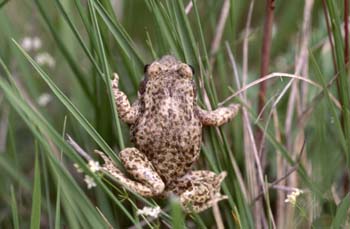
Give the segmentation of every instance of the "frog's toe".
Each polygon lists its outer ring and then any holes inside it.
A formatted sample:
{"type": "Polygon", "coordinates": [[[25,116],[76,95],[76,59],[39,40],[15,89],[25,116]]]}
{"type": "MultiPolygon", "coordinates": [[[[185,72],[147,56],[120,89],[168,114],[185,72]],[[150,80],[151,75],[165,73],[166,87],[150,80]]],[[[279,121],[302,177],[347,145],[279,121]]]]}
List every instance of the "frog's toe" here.
{"type": "Polygon", "coordinates": [[[116,73],[112,74],[114,75],[114,79],[112,81],[112,85],[114,88],[118,88],[119,82],[119,75],[116,73]]]}

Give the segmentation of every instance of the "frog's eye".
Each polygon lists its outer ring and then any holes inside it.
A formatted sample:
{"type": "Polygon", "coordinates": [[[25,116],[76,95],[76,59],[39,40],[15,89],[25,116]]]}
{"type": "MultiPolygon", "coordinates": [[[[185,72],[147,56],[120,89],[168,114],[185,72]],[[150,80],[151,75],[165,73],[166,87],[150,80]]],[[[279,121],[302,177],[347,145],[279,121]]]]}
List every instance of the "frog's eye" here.
{"type": "Polygon", "coordinates": [[[148,64],[147,63],[144,67],[144,73],[146,73],[150,65],[148,64]]]}
{"type": "Polygon", "coordinates": [[[191,65],[188,66],[190,67],[192,71],[192,75],[195,75],[195,71],[193,66],[191,65]]]}
{"type": "Polygon", "coordinates": [[[191,67],[192,66],[190,66],[186,64],[180,64],[179,68],[178,69],[179,74],[184,77],[189,78],[191,78],[192,77],[194,72],[191,67]]]}
{"type": "Polygon", "coordinates": [[[161,70],[161,65],[157,62],[155,62],[151,64],[147,69],[147,74],[150,78],[157,77],[160,73],[162,69],[161,70]]]}

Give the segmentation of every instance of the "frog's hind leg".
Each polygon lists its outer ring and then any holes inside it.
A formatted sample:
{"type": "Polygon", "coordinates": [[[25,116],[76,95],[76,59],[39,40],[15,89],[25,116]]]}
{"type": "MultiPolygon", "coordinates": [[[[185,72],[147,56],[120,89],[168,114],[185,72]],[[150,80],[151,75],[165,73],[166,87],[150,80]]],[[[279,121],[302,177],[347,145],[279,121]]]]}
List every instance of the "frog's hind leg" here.
{"type": "Polygon", "coordinates": [[[226,175],[226,171],[219,174],[215,174],[214,172],[208,171],[192,171],[188,173],[184,176],[175,181],[172,191],[176,194],[180,196],[180,201],[185,211],[190,212],[192,211],[199,212],[203,211],[210,207],[215,203],[227,198],[227,197],[220,194],[220,186],[222,182],[226,175]]]}
{"type": "Polygon", "coordinates": [[[165,185],[159,175],[158,175],[150,161],[149,161],[145,155],[135,148],[126,148],[120,152],[119,156],[125,168],[137,181],[130,179],[123,174],[116,166],[110,158],[109,158],[103,153],[97,150],[94,151],[101,156],[105,162],[102,169],[114,177],[118,181],[123,185],[132,191],[136,192],[143,196],[156,196],[161,194],[164,190],[165,185]]]}

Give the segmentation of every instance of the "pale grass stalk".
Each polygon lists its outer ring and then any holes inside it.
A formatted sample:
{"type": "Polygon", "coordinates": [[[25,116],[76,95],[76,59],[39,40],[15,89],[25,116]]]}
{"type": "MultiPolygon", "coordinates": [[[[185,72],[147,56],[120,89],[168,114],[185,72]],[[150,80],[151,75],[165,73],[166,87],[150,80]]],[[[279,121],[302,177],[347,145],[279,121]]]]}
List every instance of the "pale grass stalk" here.
{"type": "MultiPolygon", "coordinates": [[[[282,191],[289,192],[293,192],[299,190],[301,189],[299,189],[287,186],[279,185],[273,185],[272,188],[275,189],[282,191]]],[[[304,192],[303,190],[300,191],[304,192]]]]}
{"type": "MultiPolygon", "coordinates": [[[[250,4],[248,13],[247,22],[245,28],[245,33],[243,43],[243,54],[242,73],[242,83],[243,87],[246,85],[248,76],[248,59],[249,41],[250,27],[252,15],[253,10],[255,1],[253,0],[252,0],[250,4]]],[[[244,92],[243,97],[246,97],[246,93],[245,94],[244,92]]]]}
{"type": "Polygon", "coordinates": [[[187,16],[188,15],[193,7],[193,3],[192,0],[190,0],[185,8],[185,12],[187,16]]]}
{"type": "Polygon", "coordinates": [[[219,205],[218,207],[218,202],[215,202],[212,207],[213,214],[215,219],[216,225],[218,229],[223,229],[225,228],[223,222],[220,212],[219,205]]]}
{"type": "MultiPolygon", "coordinates": [[[[293,116],[294,112],[294,106],[296,106],[296,111],[299,119],[301,115],[302,108],[306,106],[307,95],[308,94],[303,94],[303,101],[299,101],[301,100],[298,87],[298,83],[296,80],[293,84],[290,97],[289,97],[287,113],[285,124],[286,135],[287,143],[287,147],[292,153],[297,151],[295,150],[300,147],[305,140],[304,131],[305,126],[298,125],[296,138],[292,148],[292,137],[291,133],[293,116]]],[[[295,74],[298,75],[302,73],[306,77],[308,77],[308,48],[310,36],[311,26],[311,18],[314,0],[306,0],[305,2],[303,20],[301,39],[301,44],[300,51],[295,70],[295,74]]],[[[294,174],[288,178],[288,183],[290,186],[297,187],[299,182],[296,174],[294,174]]],[[[287,214],[285,218],[292,219],[294,215],[294,211],[290,205],[287,209],[287,214]]],[[[307,93],[307,87],[309,86],[304,83],[302,85],[302,92],[307,93]]],[[[309,215],[308,220],[309,227],[311,227],[312,221],[311,215],[309,215]]],[[[307,164],[306,154],[304,154],[302,161],[307,164]]],[[[295,154],[290,156],[295,156],[295,154]]]]}
{"type": "MultiPolygon", "coordinates": [[[[276,203],[276,220],[277,228],[282,228],[284,224],[285,214],[285,206],[284,202],[285,196],[283,193],[278,192],[277,194],[276,203]]],[[[285,171],[285,162],[282,156],[281,157],[281,152],[277,150],[276,153],[276,171],[277,177],[282,177],[285,171]]],[[[281,144],[282,140],[279,123],[278,113],[276,109],[273,109],[273,116],[272,114],[273,120],[275,133],[275,137],[277,142],[281,144]]],[[[281,180],[281,185],[286,185],[286,184],[285,180],[281,180]]]]}
{"type": "Polygon", "coordinates": [[[67,135],[67,143],[73,147],[71,148],[74,148],[77,153],[81,156],[87,161],[89,161],[93,160],[91,156],[87,153],[75,142],[73,138],[71,138],[71,136],[67,134],[66,137],[67,135]]]}
{"type": "MultiPolygon", "coordinates": [[[[249,116],[247,111],[245,107],[242,107],[243,119],[244,148],[244,152],[246,153],[245,167],[248,178],[248,181],[250,193],[250,200],[252,201],[255,195],[259,192],[258,188],[257,175],[255,164],[253,163],[254,159],[253,154],[247,152],[252,152],[254,147],[256,148],[255,144],[253,145],[254,140],[254,136],[248,133],[252,132],[252,128],[249,120],[249,116]]],[[[245,33],[243,43],[243,48],[242,79],[242,87],[245,88],[247,83],[248,75],[248,66],[249,44],[249,37],[251,20],[255,2],[256,1],[252,0],[250,4],[248,13],[247,22],[245,28],[245,33]]],[[[264,216],[262,202],[257,203],[259,204],[254,204],[253,209],[255,219],[257,224],[259,224],[264,216]]],[[[246,92],[245,90],[241,96],[241,98],[250,106],[249,102],[246,96],[246,92]]],[[[238,81],[237,86],[240,88],[238,73],[236,73],[236,81],[238,81]]],[[[264,183],[262,187],[265,187],[264,183]]]]}
{"type": "MultiPolygon", "coordinates": [[[[246,186],[242,175],[236,162],[236,160],[231,152],[229,155],[231,163],[235,172],[239,183],[242,190],[243,197],[245,198],[245,201],[248,201],[248,198],[247,194],[248,194],[246,186]]],[[[240,82],[238,78],[238,73],[236,63],[233,56],[231,51],[227,42],[225,42],[226,48],[228,52],[231,63],[234,73],[236,82],[238,87],[240,87],[240,82]]],[[[250,200],[252,198],[250,197],[249,197],[250,200]]],[[[249,152],[247,151],[245,150],[245,152],[249,152]]],[[[246,161],[248,161],[247,159],[246,161]]],[[[249,163],[251,163],[250,161],[249,163]]]]}
{"type": "MultiPolygon", "coordinates": [[[[201,72],[199,80],[200,90],[201,91],[204,102],[207,108],[212,109],[208,96],[205,89],[204,84],[203,73],[201,72]]],[[[213,210],[214,217],[218,228],[224,228],[222,220],[222,217],[217,203],[215,203],[212,210],[213,210]]],[[[243,179],[235,160],[233,157],[231,151],[229,154],[230,160],[233,165],[234,170],[238,179],[238,180],[243,183],[239,183],[244,185],[241,186],[245,192],[245,187],[243,181],[243,179]]],[[[202,61],[199,56],[198,62],[200,65],[200,69],[203,69],[202,62],[202,61]]],[[[218,136],[221,138],[221,135],[218,129],[219,128],[215,128],[218,136]]]]}
{"type": "MultiPolygon", "coordinates": [[[[298,58],[295,70],[295,75],[299,75],[301,73],[306,71],[302,71],[308,63],[308,47],[310,34],[311,14],[314,0],[306,0],[305,2],[304,13],[304,17],[301,36],[302,38],[299,57],[298,58]]],[[[288,103],[287,115],[285,123],[286,134],[287,136],[287,141],[291,139],[292,138],[289,138],[291,130],[293,115],[293,110],[294,105],[298,92],[298,85],[296,81],[295,84],[293,79],[293,84],[291,94],[288,103]]],[[[307,77],[307,74],[303,76],[307,77]]]]}
{"type": "Polygon", "coordinates": [[[96,209],[99,214],[100,214],[106,224],[106,225],[109,229],[113,229],[113,227],[105,216],[102,212],[97,206],[96,209]]]}
{"type": "MultiPolygon", "coordinates": [[[[262,188],[264,193],[266,193],[263,172],[255,141],[251,125],[250,124],[248,113],[244,107],[242,107],[243,114],[244,118],[244,123],[246,123],[250,144],[252,147],[252,151],[245,152],[248,154],[248,152],[253,152],[252,157],[254,159],[257,169],[258,170],[252,169],[256,167],[253,164],[251,167],[252,171],[248,171],[250,172],[255,171],[252,174],[254,180],[257,171],[257,175],[257,180],[259,180],[260,184],[257,183],[259,182],[254,182],[255,188],[260,187],[262,188]]],[[[233,69],[236,82],[238,87],[240,87],[240,83],[239,76],[235,60],[234,59],[233,55],[228,43],[226,41],[226,47],[233,69]]],[[[270,213],[271,218],[270,219],[273,225],[273,228],[276,228],[273,217],[272,218],[272,213],[271,209],[268,209],[270,213]]],[[[263,209],[262,202],[260,202],[256,204],[259,208],[259,212],[263,211],[263,209]]],[[[242,100],[243,102],[244,100],[243,95],[241,94],[240,96],[242,100]]],[[[258,215],[262,216],[258,213],[257,217],[258,215]]]]}
{"type": "Polygon", "coordinates": [[[336,205],[340,205],[339,204],[341,201],[341,199],[338,194],[336,189],[336,185],[334,183],[331,188],[331,191],[333,199],[336,205]]]}
{"type": "Polygon", "coordinates": [[[215,60],[216,58],[214,57],[217,52],[219,49],[222,38],[224,31],[225,25],[229,14],[230,4],[230,0],[225,0],[221,9],[219,21],[216,27],[215,34],[215,36],[211,43],[210,56],[210,66],[214,67],[215,60]]]}
{"type": "MultiPolygon", "coordinates": [[[[323,87],[315,82],[309,79],[293,74],[279,72],[275,72],[270,74],[269,74],[244,86],[240,89],[234,93],[218,104],[218,106],[222,106],[230,100],[234,98],[236,96],[242,93],[251,87],[255,86],[264,81],[274,78],[283,78],[283,77],[295,79],[303,81],[320,89],[323,90],[323,87]]],[[[333,94],[329,93],[330,97],[333,102],[337,107],[337,108],[342,109],[340,104],[338,100],[335,98],[333,94]]],[[[284,94],[280,97],[281,99],[284,94]]],[[[288,90],[283,90],[286,91],[288,90]]]]}
{"type": "MultiPolygon", "coordinates": [[[[243,119],[249,122],[243,121],[244,148],[244,151],[246,156],[245,165],[246,172],[248,180],[248,187],[250,192],[250,196],[249,200],[251,201],[258,192],[258,187],[256,179],[256,169],[254,163],[253,164],[254,159],[251,153],[247,153],[252,151],[252,145],[250,144],[250,140],[248,131],[248,126],[250,126],[248,114],[246,108],[242,107],[243,119]]],[[[250,26],[251,22],[252,14],[254,6],[254,0],[252,0],[250,4],[245,30],[245,34],[243,42],[243,46],[242,81],[242,87],[246,86],[248,75],[248,70],[249,38],[250,26]]],[[[246,97],[246,90],[242,94],[241,98],[244,98],[245,102],[250,106],[249,102],[246,97]]],[[[254,215],[258,215],[259,213],[258,205],[254,205],[254,215]]],[[[240,88],[239,80],[237,76],[236,82],[237,80],[238,82],[236,86],[240,88]]],[[[234,74],[237,75],[239,74],[234,74]]]]}

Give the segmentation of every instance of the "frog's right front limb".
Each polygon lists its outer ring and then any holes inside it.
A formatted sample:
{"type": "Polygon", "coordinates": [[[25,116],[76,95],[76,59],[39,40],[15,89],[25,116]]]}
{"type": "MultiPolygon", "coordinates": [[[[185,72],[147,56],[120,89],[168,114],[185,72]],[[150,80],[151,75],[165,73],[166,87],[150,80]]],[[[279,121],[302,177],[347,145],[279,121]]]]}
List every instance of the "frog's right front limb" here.
{"type": "Polygon", "coordinates": [[[140,106],[138,100],[136,100],[131,106],[127,97],[123,92],[119,90],[119,77],[115,72],[114,74],[114,79],[112,82],[112,88],[116,105],[119,117],[120,117],[122,121],[127,123],[130,124],[134,124],[137,119],[139,115],[140,106]]]}
{"type": "Polygon", "coordinates": [[[157,196],[163,193],[165,186],[164,182],[162,180],[155,170],[153,166],[146,156],[139,151],[135,148],[126,148],[120,152],[119,156],[125,168],[133,177],[136,181],[130,179],[123,174],[110,159],[103,153],[99,151],[95,150],[95,152],[101,156],[105,162],[102,169],[111,175],[117,180],[124,186],[129,189],[143,196],[149,197],[153,196],[157,196]]]}

